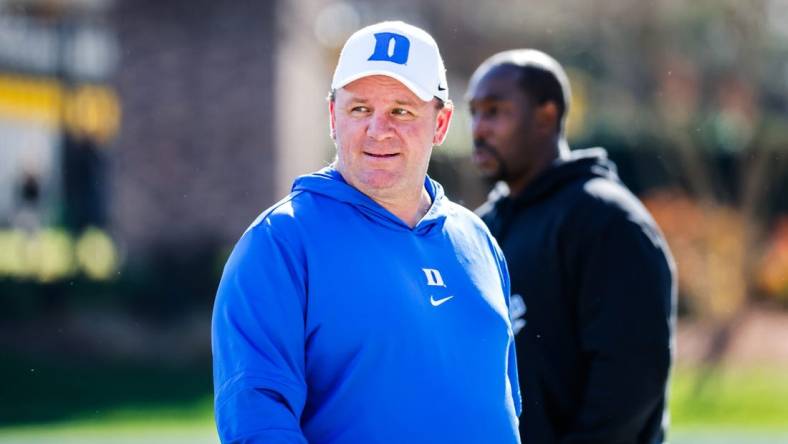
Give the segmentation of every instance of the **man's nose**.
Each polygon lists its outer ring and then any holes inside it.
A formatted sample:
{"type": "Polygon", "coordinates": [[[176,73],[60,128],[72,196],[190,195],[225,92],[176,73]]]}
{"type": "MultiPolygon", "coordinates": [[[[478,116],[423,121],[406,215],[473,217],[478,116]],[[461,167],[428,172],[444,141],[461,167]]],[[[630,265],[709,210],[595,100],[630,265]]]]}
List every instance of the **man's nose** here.
{"type": "Polygon", "coordinates": [[[367,130],[367,136],[376,140],[382,140],[392,135],[393,131],[389,116],[385,113],[374,113],[370,118],[367,130]]]}
{"type": "Polygon", "coordinates": [[[486,123],[484,119],[482,119],[480,115],[476,114],[471,116],[471,130],[474,141],[475,140],[482,138],[488,135],[489,131],[489,127],[486,123]]]}

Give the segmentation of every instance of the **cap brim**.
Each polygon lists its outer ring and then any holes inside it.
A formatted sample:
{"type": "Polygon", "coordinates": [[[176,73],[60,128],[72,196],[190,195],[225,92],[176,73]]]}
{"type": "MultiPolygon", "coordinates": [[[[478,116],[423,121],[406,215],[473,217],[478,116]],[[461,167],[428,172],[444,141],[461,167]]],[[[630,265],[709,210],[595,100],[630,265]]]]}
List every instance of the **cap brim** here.
{"type": "Polygon", "coordinates": [[[423,101],[431,101],[435,94],[429,92],[419,87],[402,76],[398,74],[383,70],[371,70],[369,71],[364,71],[345,78],[335,83],[332,88],[337,89],[341,88],[354,81],[362,78],[374,75],[383,75],[395,79],[404,85],[423,101]]]}

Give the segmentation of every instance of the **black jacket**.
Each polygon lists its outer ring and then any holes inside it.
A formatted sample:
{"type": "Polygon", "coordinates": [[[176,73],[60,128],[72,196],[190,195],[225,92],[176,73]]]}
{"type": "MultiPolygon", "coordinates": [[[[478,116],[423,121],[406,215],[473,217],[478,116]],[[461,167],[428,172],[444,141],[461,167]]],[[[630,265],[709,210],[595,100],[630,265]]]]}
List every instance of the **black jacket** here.
{"type": "Polygon", "coordinates": [[[671,360],[675,305],[675,267],[666,242],[649,213],[617,177],[615,166],[601,148],[573,151],[570,160],[559,161],[530,184],[516,199],[507,198],[505,186],[494,189],[488,202],[478,210],[503,249],[511,275],[513,317],[524,314],[522,321],[515,320],[517,354],[523,402],[520,431],[525,444],[651,444],[664,442],[663,414],[666,410],[666,389],[671,360]]]}

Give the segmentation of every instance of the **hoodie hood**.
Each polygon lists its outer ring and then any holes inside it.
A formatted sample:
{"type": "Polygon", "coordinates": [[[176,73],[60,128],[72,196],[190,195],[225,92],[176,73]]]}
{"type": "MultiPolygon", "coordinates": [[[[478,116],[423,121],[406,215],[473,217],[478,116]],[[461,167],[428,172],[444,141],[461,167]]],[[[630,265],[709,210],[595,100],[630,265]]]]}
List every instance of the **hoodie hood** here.
{"type": "MultiPolygon", "coordinates": [[[[619,182],[616,165],[608,157],[607,152],[604,148],[596,147],[570,151],[569,157],[557,159],[554,163],[525,188],[522,193],[513,200],[516,205],[526,205],[543,198],[566,184],[579,179],[587,179],[595,177],[601,177],[619,182]]],[[[490,193],[489,200],[495,202],[509,197],[509,190],[505,183],[501,182],[490,193]]]]}
{"type": "Polygon", "coordinates": [[[425,177],[424,185],[432,200],[431,207],[414,228],[410,227],[399,218],[374,200],[345,181],[341,174],[331,165],[316,172],[298,177],[294,182],[291,191],[312,193],[345,203],[354,207],[372,221],[386,227],[393,229],[410,231],[418,235],[426,235],[433,232],[439,232],[445,222],[450,206],[441,185],[429,177],[425,177]]]}

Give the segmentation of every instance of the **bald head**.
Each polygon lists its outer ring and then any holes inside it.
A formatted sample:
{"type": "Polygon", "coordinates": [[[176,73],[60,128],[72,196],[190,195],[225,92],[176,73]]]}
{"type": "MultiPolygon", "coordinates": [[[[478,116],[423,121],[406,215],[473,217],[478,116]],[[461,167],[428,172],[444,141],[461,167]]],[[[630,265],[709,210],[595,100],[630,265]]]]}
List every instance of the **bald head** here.
{"type": "Polygon", "coordinates": [[[571,94],[568,78],[562,66],[553,58],[542,51],[531,49],[515,49],[498,53],[490,57],[477,68],[470,80],[469,91],[474,90],[474,85],[491,72],[505,66],[514,68],[519,72],[518,84],[522,89],[536,104],[541,105],[551,101],[555,103],[558,110],[558,132],[563,133],[565,118],[569,110],[571,94]]]}

